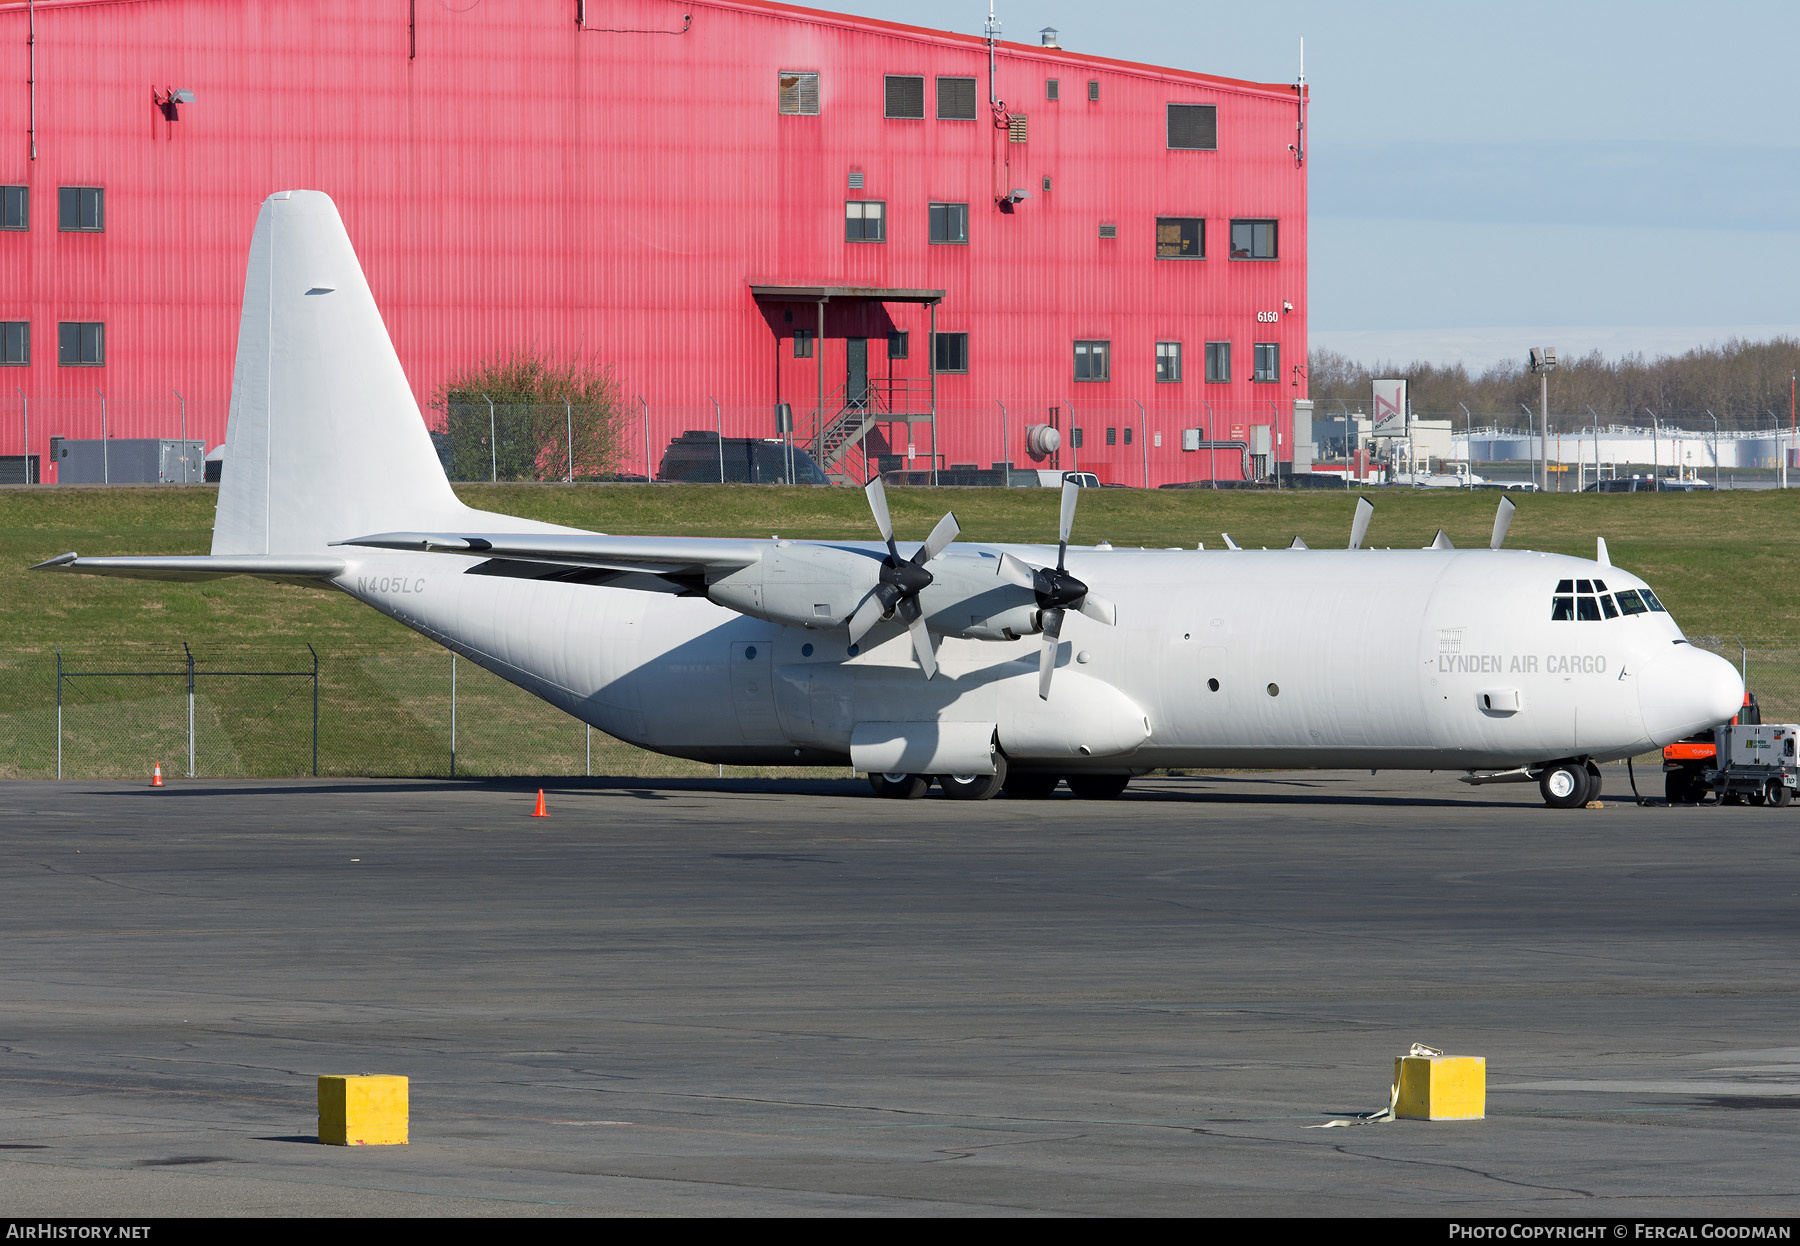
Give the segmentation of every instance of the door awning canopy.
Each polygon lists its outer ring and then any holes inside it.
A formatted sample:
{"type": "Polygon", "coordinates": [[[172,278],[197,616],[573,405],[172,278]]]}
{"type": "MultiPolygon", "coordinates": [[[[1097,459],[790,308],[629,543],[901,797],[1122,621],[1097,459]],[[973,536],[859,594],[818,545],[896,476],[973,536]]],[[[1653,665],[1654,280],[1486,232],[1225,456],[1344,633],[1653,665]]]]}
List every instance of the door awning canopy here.
{"type": "Polygon", "coordinates": [[[754,298],[781,301],[812,302],[848,299],[928,304],[939,302],[944,298],[944,290],[849,286],[820,284],[812,285],[776,285],[751,283],[750,288],[754,298]]]}

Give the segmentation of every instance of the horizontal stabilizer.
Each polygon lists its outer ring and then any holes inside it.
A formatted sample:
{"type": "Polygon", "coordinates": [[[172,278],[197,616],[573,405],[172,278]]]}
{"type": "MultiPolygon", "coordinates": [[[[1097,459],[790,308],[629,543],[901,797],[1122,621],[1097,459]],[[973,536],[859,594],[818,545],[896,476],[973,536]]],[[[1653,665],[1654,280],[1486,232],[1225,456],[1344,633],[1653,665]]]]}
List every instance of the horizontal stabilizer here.
{"type": "Polygon", "coordinates": [[[354,538],[333,544],[379,549],[470,555],[502,559],[673,575],[731,571],[757,563],[771,542],[749,539],[518,533],[502,534],[390,532],[354,538]]]}
{"type": "Polygon", "coordinates": [[[45,561],[32,568],[86,574],[173,581],[202,581],[233,575],[307,579],[331,579],[345,571],[344,559],[321,555],[255,555],[82,558],[72,551],[45,561]]]}

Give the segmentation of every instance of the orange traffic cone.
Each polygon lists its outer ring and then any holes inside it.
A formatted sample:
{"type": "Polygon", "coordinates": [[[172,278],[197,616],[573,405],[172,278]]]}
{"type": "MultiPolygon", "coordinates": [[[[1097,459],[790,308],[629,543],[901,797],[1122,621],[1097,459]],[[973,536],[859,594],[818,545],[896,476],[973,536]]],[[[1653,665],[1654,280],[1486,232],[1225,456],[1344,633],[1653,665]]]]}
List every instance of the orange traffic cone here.
{"type": "Polygon", "coordinates": [[[160,770],[160,762],[154,765],[151,787],[155,788],[164,786],[164,782],[160,770]]]}
{"type": "Polygon", "coordinates": [[[538,789],[536,804],[534,811],[530,816],[537,817],[546,817],[548,816],[545,804],[543,789],[538,789]]]}

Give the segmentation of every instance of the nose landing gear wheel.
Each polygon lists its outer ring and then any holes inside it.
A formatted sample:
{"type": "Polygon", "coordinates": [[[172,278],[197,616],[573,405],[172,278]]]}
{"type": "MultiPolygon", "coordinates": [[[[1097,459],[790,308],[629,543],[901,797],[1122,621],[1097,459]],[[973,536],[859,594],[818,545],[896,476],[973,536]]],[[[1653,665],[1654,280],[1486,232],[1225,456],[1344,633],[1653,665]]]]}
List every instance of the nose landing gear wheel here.
{"type": "Polygon", "coordinates": [[[985,800],[993,798],[1001,791],[1007,780],[1007,767],[1005,757],[997,752],[994,758],[995,773],[991,775],[938,775],[937,780],[946,797],[964,800],[985,800]]]}
{"type": "Polygon", "coordinates": [[[876,796],[893,799],[915,799],[923,796],[930,787],[931,776],[904,774],[886,774],[870,773],[867,778],[876,796]]]}
{"type": "Polygon", "coordinates": [[[1540,777],[1540,791],[1548,807],[1565,809],[1581,807],[1587,803],[1590,781],[1585,762],[1565,761],[1545,767],[1540,777]]]}

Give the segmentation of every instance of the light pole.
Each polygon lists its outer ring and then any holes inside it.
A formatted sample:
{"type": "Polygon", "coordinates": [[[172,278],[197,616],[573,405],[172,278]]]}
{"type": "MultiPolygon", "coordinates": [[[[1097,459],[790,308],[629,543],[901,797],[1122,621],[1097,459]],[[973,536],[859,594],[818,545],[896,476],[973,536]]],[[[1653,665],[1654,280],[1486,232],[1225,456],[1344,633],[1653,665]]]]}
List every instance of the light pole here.
{"type": "Polygon", "coordinates": [[[1656,413],[1647,407],[1643,408],[1650,416],[1653,422],[1653,458],[1651,475],[1654,482],[1659,466],[1659,442],[1660,438],[1659,423],[1656,413]]]}
{"type": "Polygon", "coordinates": [[[1343,445],[1343,456],[1347,463],[1351,455],[1351,415],[1343,399],[1335,399],[1339,404],[1342,410],[1345,427],[1343,445]]]}
{"type": "Polygon", "coordinates": [[[1542,422],[1540,426],[1540,461],[1546,465],[1539,486],[1540,490],[1547,488],[1547,388],[1548,374],[1556,368],[1556,351],[1554,347],[1531,348],[1529,357],[1532,371],[1540,376],[1540,402],[1542,422]]]}
{"type": "MultiPolygon", "coordinates": [[[[1528,405],[1520,402],[1521,409],[1527,414],[1530,433],[1528,444],[1536,438],[1536,417],[1528,405]]],[[[1535,486],[1537,475],[1535,461],[1528,459],[1528,464],[1532,481],[1535,486]]]]}
{"type": "Polygon", "coordinates": [[[1715,430],[1713,442],[1713,453],[1715,469],[1715,491],[1718,487],[1719,479],[1719,454],[1718,447],[1719,427],[1717,417],[1708,410],[1704,411],[1713,421],[1715,430]]]}
{"type": "Polygon", "coordinates": [[[1595,450],[1595,473],[1596,489],[1601,478],[1600,465],[1599,426],[1598,428],[1599,417],[1590,404],[1586,406],[1592,419],[1593,438],[1595,450]]]}

